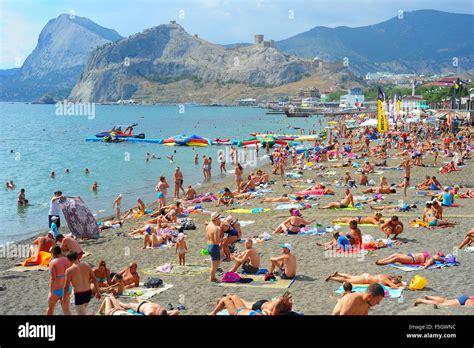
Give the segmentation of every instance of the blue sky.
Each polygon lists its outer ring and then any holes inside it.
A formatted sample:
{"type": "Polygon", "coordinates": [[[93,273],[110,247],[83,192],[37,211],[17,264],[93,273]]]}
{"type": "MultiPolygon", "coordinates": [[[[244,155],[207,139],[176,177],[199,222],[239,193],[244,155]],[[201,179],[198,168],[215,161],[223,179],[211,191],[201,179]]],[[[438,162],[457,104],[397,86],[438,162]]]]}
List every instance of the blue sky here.
{"type": "Polygon", "coordinates": [[[78,16],[86,17],[105,27],[115,29],[124,37],[174,19],[192,34],[196,34],[209,41],[222,44],[240,42],[252,42],[254,33],[264,34],[266,38],[277,40],[285,39],[319,25],[333,27],[344,25],[353,27],[374,24],[396,16],[399,10],[408,11],[423,9],[434,9],[449,12],[474,14],[474,1],[470,0],[288,0],[284,1],[280,0],[0,0],[0,69],[20,66],[36,45],[39,32],[49,20],[61,14],[73,11],[78,16]]]}

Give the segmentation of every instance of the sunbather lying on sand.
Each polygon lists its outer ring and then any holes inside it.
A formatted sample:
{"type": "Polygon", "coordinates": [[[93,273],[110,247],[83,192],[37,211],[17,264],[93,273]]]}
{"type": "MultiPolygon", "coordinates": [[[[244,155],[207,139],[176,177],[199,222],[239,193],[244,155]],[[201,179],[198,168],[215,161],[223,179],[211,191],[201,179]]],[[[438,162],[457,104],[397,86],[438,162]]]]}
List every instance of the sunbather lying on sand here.
{"type": "Polygon", "coordinates": [[[171,235],[166,233],[161,235],[161,236],[158,235],[156,230],[154,230],[154,232],[150,231],[150,233],[147,232],[144,237],[144,244],[143,249],[148,249],[157,248],[171,240],[171,235]]]}
{"type": "Polygon", "coordinates": [[[138,267],[136,263],[131,263],[130,265],[126,267],[116,274],[113,274],[113,276],[111,282],[112,285],[117,283],[119,282],[117,279],[116,275],[121,275],[123,280],[125,290],[126,289],[136,287],[138,287],[140,282],[140,278],[138,273],[137,271],[137,267],[138,267]]]}
{"type": "Polygon", "coordinates": [[[339,300],[336,305],[331,315],[368,315],[369,308],[379,304],[383,300],[384,296],[384,291],[383,287],[379,284],[370,284],[365,293],[351,293],[346,295],[339,300]]]}
{"type": "Polygon", "coordinates": [[[369,188],[362,192],[365,194],[370,193],[388,194],[392,193],[396,193],[396,190],[392,188],[388,187],[371,187],[373,188],[369,188]]]}
{"type": "Polygon", "coordinates": [[[423,268],[425,269],[432,265],[437,261],[446,262],[444,258],[444,254],[440,252],[436,253],[437,254],[431,256],[430,253],[426,251],[422,253],[411,253],[407,254],[399,253],[395,253],[383,259],[377,260],[376,263],[378,265],[387,265],[392,263],[411,264],[423,264],[423,268]]]}
{"type": "MultiPolygon", "coordinates": [[[[107,315],[127,315],[120,311],[124,311],[131,310],[138,314],[149,315],[179,315],[179,310],[168,311],[160,305],[149,301],[140,301],[136,295],[135,298],[136,303],[124,303],[116,299],[112,296],[110,296],[111,300],[112,307],[111,310],[112,313],[107,315]],[[115,310],[122,314],[114,314],[115,310]]],[[[105,313],[107,313],[107,302],[104,306],[105,313]]]]}
{"type": "Polygon", "coordinates": [[[253,303],[244,300],[236,295],[229,295],[225,296],[218,301],[216,307],[208,315],[215,315],[222,310],[226,308],[230,315],[284,315],[292,311],[292,298],[290,292],[285,292],[283,295],[273,300],[260,300],[253,303]]]}
{"type": "Polygon", "coordinates": [[[362,217],[364,216],[352,217],[340,217],[332,221],[334,223],[349,223],[354,220],[355,220],[360,224],[367,224],[380,225],[384,220],[381,213],[376,213],[375,216],[370,216],[362,217]]]}
{"type": "Polygon", "coordinates": [[[402,278],[401,276],[393,276],[385,274],[371,275],[369,273],[365,273],[360,275],[353,275],[335,272],[334,274],[326,278],[326,282],[330,280],[335,281],[342,283],[347,282],[353,284],[375,284],[379,283],[386,286],[393,288],[403,287],[402,278]]]}
{"type": "Polygon", "coordinates": [[[264,198],[259,202],[264,203],[283,203],[287,202],[298,203],[302,201],[302,197],[291,198],[286,194],[284,194],[280,197],[270,197],[264,198]]]}
{"type": "Polygon", "coordinates": [[[376,206],[371,204],[370,207],[371,209],[376,210],[390,210],[394,212],[405,212],[410,210],[411,209],[415,209],[418,207],[414,204],[407,204],[403,203],[400,207],[400,205],[394,205],[376,206]]]}
{"type": "Polygon", "coordinates": [[[454,299],[450,299],[442,297],[434,296],[425,296],[422,298],[417,299],[414,303],[414,307],[420,304],[432,304],[436,308],[439,306],[449,306],[453,307],[466,306],[474,306],[474,297],[471,297],[464,295],[454,299]]]}
{"type": "Polygon", "coordinates": [[[462,243],[458,246],[458,249],[463,249],[464,247],[469,246],[473,243],[474,243],[474,228],[471,229],[471,230],[467,232],[462,243]]]}

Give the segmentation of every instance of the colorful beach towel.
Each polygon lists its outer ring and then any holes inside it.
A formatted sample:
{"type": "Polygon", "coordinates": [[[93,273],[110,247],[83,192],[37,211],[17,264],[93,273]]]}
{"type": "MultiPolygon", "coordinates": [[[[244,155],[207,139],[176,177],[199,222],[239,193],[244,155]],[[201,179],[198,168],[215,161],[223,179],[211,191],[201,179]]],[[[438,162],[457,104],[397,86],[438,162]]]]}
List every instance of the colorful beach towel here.
{"type": "Polygon", "coordinates": [[[50,262],[52,258],[52,253],[42,251],[38,253],[38,255],[27,258],[22,264],[23,267],[31,267],[29,266],[25,266],[27,263],[32,264],[34,264],[34,266],[43,266],[48,267],[49,263],[50,262]]]}
{"type": "Polygon", "coordinates": [[[361,210],[364,208],[362,207],[348,207],[344,208],[330,208],[333,210],[361,210]]]}
{"type": "Polygon", "coordinates": [[[227,210],[226,212],[230,213],[239,214],[255,214],[262,213],[270,211],[270,209],[258,208],[249,209],[241,208],[237,208],[235,209],[227,210]]]}
{"type": "Polygon", "coordinates": [[[48,271],[49,267],[47,266],[42,266],[38,265],[34,266],[24,266],[21,265],[8,269],[8,271],[17,272],[39,271],[48,271]]]}
{"type": "Polygon", "coordinates": [[[70,231],[77,238],[83,238],[83,237],[96,239],[99,238],[99,226],[92,213],[80,197],[64,197],[60,199],[58,204],[64,216],[70,231]]]}
{"type": "Polygon", "coordinates": [[[276,281],[264,281],[264,275],[251,275],[245,274],[247,275],[243,275],[243,278],[250,278],[254,280],[249,283],[219,283],[219,286],[226,287],[250,287],[257,288],[280,289],[284,289],[288,288],[292,285],[295,280],[295,278],[287,280],[285,279],[281,279],[280,277],[276,277],[276,281]]]}
{"type": "MultiPolygon", "coordinates": [[[[421,270],[423,269],[423,265],[421,264],[409,264],[393,263],[388,265],[388,266],[396,268],[406,272],[421,270]]],[[[450,263],[444,263],[439,261],[435,261],[435,264],[427,268],[430,269],[437,269],[446,267],[450,267],[457,266],[458,262],[450,263]]]]}
{"type": "MultiPolygon", "coordinates": [[[[385,296],[383,297],[390,298],[399,298],[402,294],[404,288],[392,288],[382,285],[383,288],[385,292],[385,296]]],[[[368,288],[369,284],[353,284],[352,287],[352,291],[355,292],[366,292],[367,288],[368,288]]],[[[343,286],[340,286],[335,292],[339,295],[340,295],[345,292],[344,291],[343,286]]]]}
{"type": "Polygon", "coordinates": [[[306,206],[301,204],[295,203],[290,203],[288,204],[281,204],[275,207],[274,209],[277,210],[288,210],[293,208],[300,209],[305,209],[306,207],[306,206]]]}

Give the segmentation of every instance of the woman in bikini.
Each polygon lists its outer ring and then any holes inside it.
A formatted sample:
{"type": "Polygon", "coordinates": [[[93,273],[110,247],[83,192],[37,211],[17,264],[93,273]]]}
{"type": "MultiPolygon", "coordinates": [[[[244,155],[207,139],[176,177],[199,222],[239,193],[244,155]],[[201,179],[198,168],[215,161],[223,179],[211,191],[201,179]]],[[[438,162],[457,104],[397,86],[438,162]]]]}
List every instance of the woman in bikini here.
{"type": "Polygon", "coordinates": [[[239,233],[236,228],[231,225],[227,219],[221,220],[220,229],[220,238],[222,239],[221,246],[222,251],[225,256],[225,260],[231,260],[230,251],[229,246],[235,243],[240,240],[239,233]]]}
{"type": "Polygon", "coordinates": [[[471,229],[471,230],[467,232],[462,243],[458,246],[458,249],[462,249],[467,246],[470,246],[473,242],[474,244],[474,228],[471,229]]]}
{"type": "Polygon", "coordinates": [[[237,162],[235,169],[235,179],[237,187],[237,192],[239,193],[242,191],[240,191],[243,180],[243,169],[239,162],[238,164],[237,162]]]}
{"type": "Polygon", "coordinates": [[[101,260],[93,271],[99,285],[99,287],[106,287],[110,285],[110,279],[111,281],[110,274],[110,270],[107,268],[105,260],[101,260]]]}
{"type": "Polygon", "coordinates": [[[376,265],[387,265],[392,263],[411,264],[423,264],[423,268],[427,268],[435,263],[435,261],[443,261],[444,254],[440,252],[436,253],[435,255],[431,256],[429,252],[425,251],[422,253],[410,253],[406,254],[400,253],[395,253],[385,258],[376,261],[376,265]]]}
{"type": "Polygon", "coordinates": [[[300,211],[297,209],[291,209],[289,214],[293,215],[287,219],[277,227],[277,229],[272,233],[277,234],[282,233],[286,233],[289,235],[299,234],[301,228],[311,224],[315,221],[314,220],[308,221],[302,218],[300,211]]]}
{"type": "Polygon", "coordinates": [[[379,283],[392,288],[396,288],[403,287],[402,278],[401,276],[393,276],[385,274],[373,275],[368,274],[370,273],[365,273],[361,275],[353,275],[342,273],[335,272],[334,274],[326,278],[326,282],[330,280],[342,283],[347,282],[353,284],[375,284],[379,283]]]}
{"type": "Polygon", "coordinates": [[[437,218],[437,211],[435,211],[432,206],[426,213],[425,215],[426,223],[427,221],[429,227],[444,226],[452,227],[456,225],[456,222],[452,222],[447,220],[442,220],[437,218]]]}
{"type": "Polygon", "coordinates": [[[236,295],[231,295],[225,296],[218,301],[215,308],[208,315],[217,315],[221,310],[226,309],[230,315],[247,315],[251,316],[262,315],[283,315],[291,312],[293,303],[291,295],[289,292],[285,292],[284,294],[276,299],[270,301],[266,300],[260,300],[253,303],[244,300],[236,295]]]}

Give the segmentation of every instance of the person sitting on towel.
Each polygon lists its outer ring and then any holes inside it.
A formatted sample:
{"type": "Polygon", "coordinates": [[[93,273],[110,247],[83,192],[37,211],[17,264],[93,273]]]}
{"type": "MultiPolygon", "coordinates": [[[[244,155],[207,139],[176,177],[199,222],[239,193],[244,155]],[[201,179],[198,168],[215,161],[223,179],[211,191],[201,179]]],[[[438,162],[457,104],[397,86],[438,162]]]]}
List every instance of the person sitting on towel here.
{"type": "Polygon", "coordinates": [[[32,245],[30,248],[30,257],[32,257],[29,263],[25,264],[24,266],[36,265],[38,263],[33,260],[37,260],[39,255],[40,255],[40,252],[46,252],[50,253],[52,249],[56,244],[53,238],[53,233],[52,231],[48,231],[47,235],[38,237],[35,241],[33,241],[32,245]]]}
{"type": "Polygon", "coordinates": [[[253,248],[253,242],[250,238],[245,241],[246,250],[241,252],[237,255],[231,254],[231,260],[235,261],[235,265],[228,272],[236,272],[240,266],[244,272],[248,274],[256,274],[259,270],[260,262],[260,258],[259,254],[256,249],[253,248]]]}
{"type": "MultiPolygon", "coordinates": [[[[140,278],[138,273],[137,270],[137,264],[135,263],[131,263],[130,265],[124,268],[124,269],[117,273],[121,275],[123,280],[125,290],[126,289],[136,287],[138,287],[140,282],[140,278]]],[[[112,278],[111,282],[113,286],[119,282],[117,278],[114,276],[117,274],[111,274],[112,278]]]]}
{"type": "Polygon", "coordinates": [[[270,268],[269,273],[274,273],[274,271],[278,270],[277,274],[283,279],[293,279],[296,275],[297,265],[297,261],[295,256],[291,252],[293,247],[288,243],[279,245],[281,246],[283,255],[276,257],[270,257],[271,264],[270,268]]]}

